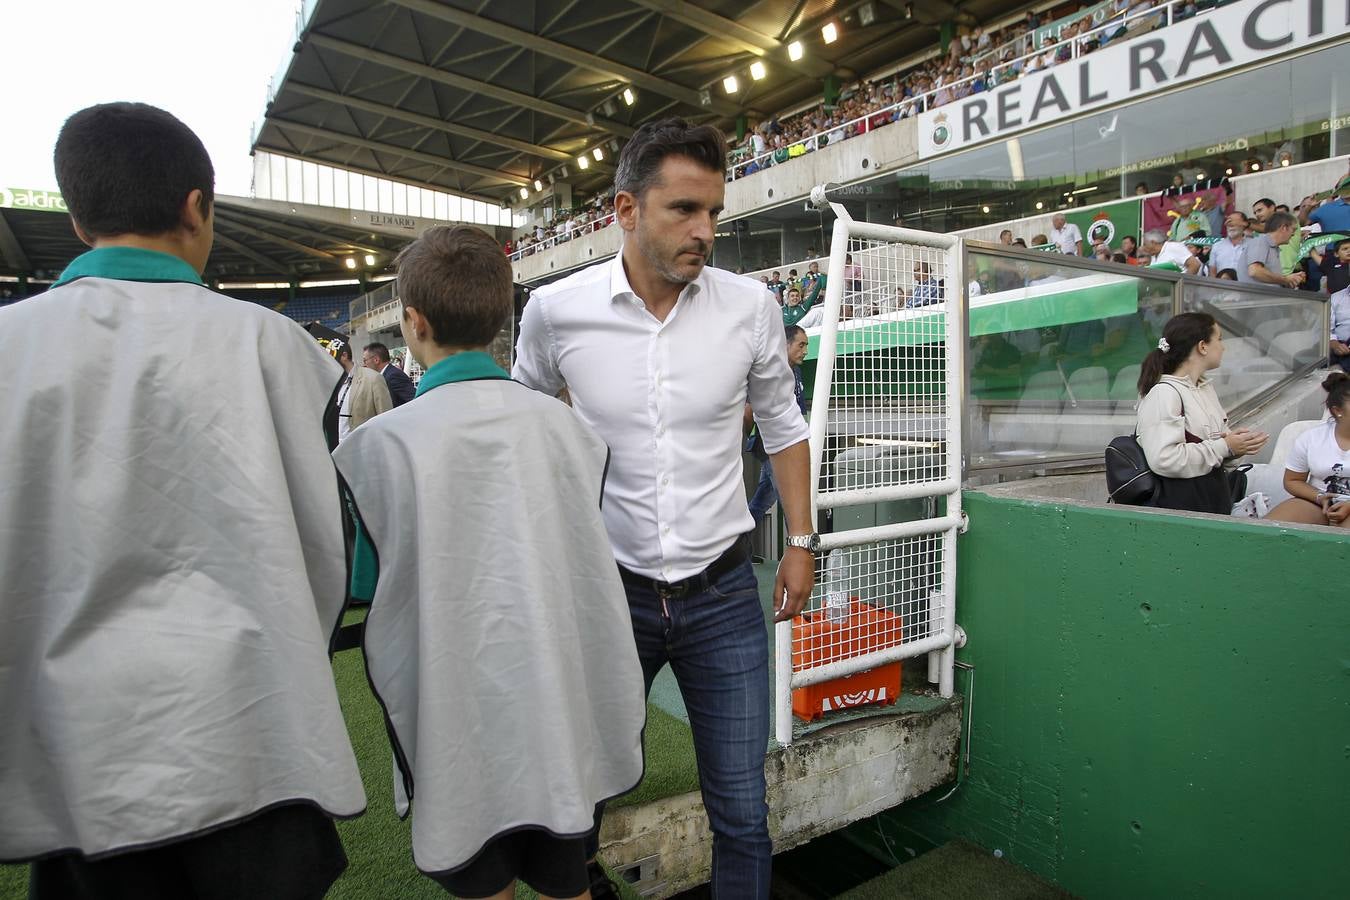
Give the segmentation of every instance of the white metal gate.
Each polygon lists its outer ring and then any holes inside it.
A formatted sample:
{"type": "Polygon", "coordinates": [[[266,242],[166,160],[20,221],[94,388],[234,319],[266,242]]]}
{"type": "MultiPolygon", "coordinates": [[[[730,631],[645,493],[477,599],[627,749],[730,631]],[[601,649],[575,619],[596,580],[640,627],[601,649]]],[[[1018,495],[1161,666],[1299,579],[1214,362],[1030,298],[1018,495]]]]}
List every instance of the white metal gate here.
{"type": "MultiPolygon", "coordinates": [[[[792,690],[928,653],[929,677],[946,697],[952,695],[955,629],[956,535],[963,526],[960,494],[963,354],[965,349],[963,250],[960,238],[853,221],[843,205],[828,203],[835,215],[822,320],[807,332],[818,345],[811,422],[812,513],[834,510],[835,529],[822,536],[823,554],[808,614],[844,623],[851,612],[865,611],[868,625],[838,629],[822,640],[794,644],[791,622],[776,626],[776,736],[781,745],[792,742],[792,690]]],[[[820,208],[829,202],[820,186],[811,195],[820,208]]]]}

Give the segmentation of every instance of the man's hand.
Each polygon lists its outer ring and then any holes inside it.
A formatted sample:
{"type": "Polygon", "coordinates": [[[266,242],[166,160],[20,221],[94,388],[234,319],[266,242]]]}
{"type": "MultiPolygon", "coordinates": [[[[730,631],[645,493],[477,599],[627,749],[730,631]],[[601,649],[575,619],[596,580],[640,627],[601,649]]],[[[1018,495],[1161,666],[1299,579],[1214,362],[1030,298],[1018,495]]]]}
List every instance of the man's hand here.
{"type": "Polygon", "coordinates": [[[1330,348],[1333,353],[1337,355],[1350,355],[1350,345],[1335,339],[1332,339],[1330,343],[1330,348]]]}
{"type": "Polygon", "coordinates": [[[1296,289],[1306,281],[1306,274],[1300,270],[1284,277],[1284,281],[1287,286],[1291,288],[1296,289]]]}
{"type": "Polygon", "coordinates": [[[809,599],[815,582],[815,559],[810,551],[796,547],[787,547],[777,571],[773,593],[775,622],[785,621],[800,613],[809,599]]]}

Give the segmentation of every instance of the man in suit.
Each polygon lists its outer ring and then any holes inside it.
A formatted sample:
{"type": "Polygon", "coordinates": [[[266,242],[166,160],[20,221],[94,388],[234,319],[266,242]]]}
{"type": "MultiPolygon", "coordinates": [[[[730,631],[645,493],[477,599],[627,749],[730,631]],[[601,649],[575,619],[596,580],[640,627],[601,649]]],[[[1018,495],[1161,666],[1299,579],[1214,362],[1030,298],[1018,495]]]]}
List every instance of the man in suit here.
{"type": "Polygon", "coordinates": [[[371,418],[392,408],[392,397],[387,383],[365,366],[355,366],[350,344],[345,344],[337,350],[337,359],[348,376],[339,388],[337,401],[339,412],[338,438],[340,442],[353,430],[371,418]]]}
{"type": "Polygon", "coordinates": [[[398,368],[390,364],[390,355],[388,349],[384,344],[376,342],[366,345],[363,354],[363,365],[368,368],[383,375],[389,390],[393,405],[396,408],[414,398],[415,388],[410,378],[398,368]]]}

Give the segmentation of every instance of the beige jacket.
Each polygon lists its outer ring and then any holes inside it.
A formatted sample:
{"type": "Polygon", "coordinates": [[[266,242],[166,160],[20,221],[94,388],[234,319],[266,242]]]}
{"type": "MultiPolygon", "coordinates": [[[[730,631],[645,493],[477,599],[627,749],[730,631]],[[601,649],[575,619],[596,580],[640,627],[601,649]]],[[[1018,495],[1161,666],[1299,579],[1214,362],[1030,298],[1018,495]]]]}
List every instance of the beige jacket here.
{"type": "Polygon", "coordinates": [[[1183,377],[1163,375],[1161,379],[1140,402],[1137,415],[1138,439],[1152,472],[1165,477],[1186,478],[1204,475],[1230,458],[1230,450],[1222,435],[1229,431],[1227,415],[1217,397],[1212,382],[1203,378],[1197,383],[1183,377]],[[1200,443],[1187,443],[1185,432],[1201,439],[1200,443]]]}
{"type": "Polygon", "coordinates": [[[350,390],[350,420],[349,427],[353,430],[378,414],[389,411],[392,407],[392,399],[386,382],[383,376],[357,363],[352,370],[352,384],[350,390]]]}

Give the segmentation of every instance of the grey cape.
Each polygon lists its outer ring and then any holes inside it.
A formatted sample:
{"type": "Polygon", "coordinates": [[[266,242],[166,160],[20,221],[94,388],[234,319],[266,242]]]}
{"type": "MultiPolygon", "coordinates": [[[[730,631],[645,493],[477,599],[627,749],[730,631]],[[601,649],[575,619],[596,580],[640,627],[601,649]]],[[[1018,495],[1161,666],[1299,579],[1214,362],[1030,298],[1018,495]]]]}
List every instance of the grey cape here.
{"type": "Polygon", "coordinates": [[[456,381],[432,389],[357,429],[334,453],[378,556],[379,576],[363,640],[372,687],[386,710],[395,747],[400,815],[412,801],[414,859],[419,870],[433,875],[464,867],[494,837],[521,827],[540,827],[560,836],[581,836],[591,828],[596,803],[633,789],[642,776],[641,734],[645,720],[644,688],[624,592],[598,508],[608,456],[606,445],[563,404],[500,376],[456,381]]]}
{"type": "Polygon", "coordinates": [[[86,276],[0,311],[0,354],[9,363],[0,423],[0,564],[0,860],[17,861],[72,848],[93,857],[183,839],[283,803],[311,803],[336,816],[358,815],[366,801],[334,687],[328,648],[344,599],[345,558],[338,484],[322,426],[342,370],[297,324],[267,309],[180,280],[161,284],[86,276]]]}

